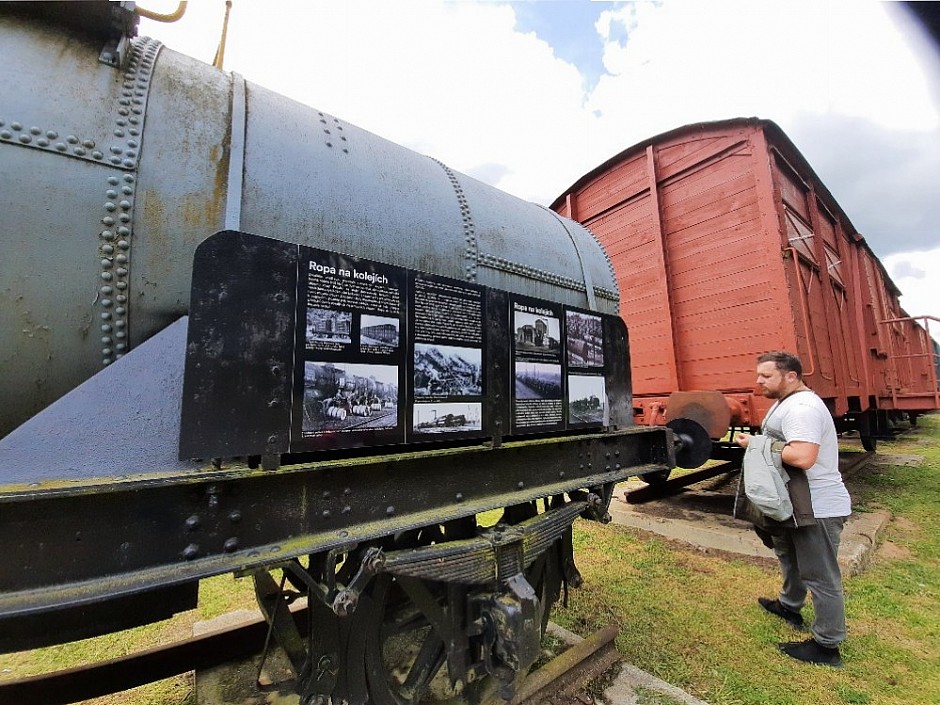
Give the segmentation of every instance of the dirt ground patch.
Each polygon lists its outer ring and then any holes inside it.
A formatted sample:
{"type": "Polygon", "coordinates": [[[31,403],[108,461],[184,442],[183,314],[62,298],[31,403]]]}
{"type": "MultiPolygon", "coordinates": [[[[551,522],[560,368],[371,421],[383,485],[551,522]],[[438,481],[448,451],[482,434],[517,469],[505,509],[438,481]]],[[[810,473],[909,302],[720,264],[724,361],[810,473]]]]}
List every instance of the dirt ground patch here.
{"type": "Polygon", "coordinates": [[[911,557],[911,551],[907,548],[889,541],[882,541],[877,548],[876,554],[879,559],[888,560],[909,560],[911,557]]]}

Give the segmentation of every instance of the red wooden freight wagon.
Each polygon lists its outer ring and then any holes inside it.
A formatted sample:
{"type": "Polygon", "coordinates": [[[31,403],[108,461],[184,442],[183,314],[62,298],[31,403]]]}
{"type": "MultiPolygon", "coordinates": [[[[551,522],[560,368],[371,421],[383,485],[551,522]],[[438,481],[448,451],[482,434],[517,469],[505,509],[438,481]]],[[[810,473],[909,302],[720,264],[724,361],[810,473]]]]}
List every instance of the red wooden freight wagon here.
{"type": "Polygon", "coordinates": [[[770,403],[755,390],[755,356],[777,349],[794,351],[803,359],[806,382],[825,400],[841,430],[858,429],[868,449],[897,414],[915,415],[940,408],[937,380],[937,348],[929,333],[927,316],[914,320],[899,306],[897,288],[838,203],[788,137],[772,121],[744,118],[684,126],[630,147],[582,177],[551,205],[553,209],[586,225],[605,246],[620,285],[621,308],[630,336],[635,415],[639,423],[656,424],[691,419],[717,441],[731,428],[759,426],[770,403]]]}

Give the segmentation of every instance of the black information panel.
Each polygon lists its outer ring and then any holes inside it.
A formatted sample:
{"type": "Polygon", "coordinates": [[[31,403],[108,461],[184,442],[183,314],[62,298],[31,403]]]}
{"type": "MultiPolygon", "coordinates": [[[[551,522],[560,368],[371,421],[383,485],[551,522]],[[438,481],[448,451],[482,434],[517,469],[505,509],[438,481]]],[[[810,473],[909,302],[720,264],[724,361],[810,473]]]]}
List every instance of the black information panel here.
{"type": "Polygon", "coordinates": [[[603,321],[600,315],[535,299],[510,295],[510,312],[514,337],[512,347],[513,371],[513,408],[512,429],[515,434],[606,425],[609,416],[605,378],[603,321]]]}
{"type": "Polygon", "coordinates": [[[404,401],[401,393],[406,389],[407,317],[406,299],[408,283],[405,270],[324,251],[298,247],[297,350],[290,450],[294,452],[324,449],[401,443],[405,441],[404,401]]]}
{"type": "Polygon", "coordinates": [[[598,428],[610,425],[612,398],[617,408],[630,408],[628,367],[608,358],[626,358],[626,333],[620,319],[464,282],[331,252],[226,230],[208,239],[198,249],[195,259],[180,438],[180,458],[296,453],[598,428]]]}
{"type": "Polygon", "coordinates": [[[480,437],[488,434],[484,431],[485,368],[487,342],[485,334],[486,308],[485,291],[483,287],[415,272],[410,279],[412,286],[409,293],[410,336],[409,359],[409,387],[410,397],[408,430],[411,440],[432,440],[455,436],[480,437]]]}

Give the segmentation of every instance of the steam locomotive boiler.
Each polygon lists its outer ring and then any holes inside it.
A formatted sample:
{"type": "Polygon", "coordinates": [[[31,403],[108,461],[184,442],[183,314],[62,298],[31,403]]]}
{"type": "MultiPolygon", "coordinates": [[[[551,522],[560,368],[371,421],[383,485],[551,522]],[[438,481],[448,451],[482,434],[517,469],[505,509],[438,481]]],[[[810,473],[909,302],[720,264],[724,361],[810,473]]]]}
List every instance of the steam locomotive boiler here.
{"type": "Polygon", "coordinates": [[[488,684],[507,698],[533,662],[548,614],[563,586],[579,583],[570,527],[578,516],[604,521],[614,484],[629,476],[671,469],[676,450],[670,430],[633,426],[627,333],[617,313],[618,289],[606,254],[586,229],[550,211],[519,200],[354,126],[136,36],[134,2],[4,3],[0,11],[0,200],[4,257],[0,258],[0,545],[0,648],[9,652],[154,622],[196,605],[199,580],[226,572],[253,576],[262,610],[289,656],[303,702],[418,702],[438,680],[449,694],[480,700],[488,684]],[[311,628],[305,637],[285,614],[287,594],[308,597],[311,628]],[[416,383],[420,372],[448,384],[416,383]],[[478,517],[502,509],[494,526],[478,517]]]}

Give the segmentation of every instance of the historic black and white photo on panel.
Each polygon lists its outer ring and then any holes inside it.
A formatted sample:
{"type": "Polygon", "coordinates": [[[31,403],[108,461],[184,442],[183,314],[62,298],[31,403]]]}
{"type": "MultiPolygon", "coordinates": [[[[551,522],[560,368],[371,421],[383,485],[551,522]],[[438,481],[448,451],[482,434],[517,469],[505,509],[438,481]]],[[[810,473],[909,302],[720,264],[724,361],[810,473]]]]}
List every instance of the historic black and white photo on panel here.
{"type": "Polygon", "coordinates": [[[400,322],[398,318],[385,317],[366,314],[362,314],[360,324],[360,346],[394,348],[399,347],[400,322]]]}
{"type": "Polygon", "coordinates": [[[446,433],[476,431],[482,430],[482,403],[444,403],[420,403],[413,405],[414,415],[413,429],[415,433],[446,433]]]}
{"type": "Polygon", "coordinates": [[[604,366],[602,319],[596,316],[569,310],[566,314],[566,344],[569,366],[578,367],[600,367],[604,366]]]}
{"type": "Polygon", "coordinates": [[[556,364],[535,362],[531,361],[515,361],[515,399],[519,400],[530,399],[562,399],[561,365],[556,364]]]}
{"type": "Polygon", "coordinates": [[[568,410],[569,422],[574,424],[585,423],[602,423],[605,419],[607,408],[606,389],[604,377],[599,375],[568,375],[568,410]]]}
{"type": "Polygon", "coordinates": [[[347,344],[351,342],[352,318],[352,312],[348,311],[317,308],[307,308],[306,340],[308,344],[315,342],[331,342],[347,344]]]}
{"type": "Polygon", "coordinates": [[[551,315],[532,313],[519,310],[514,310],[513,315],[514,343],[516,352],[534,352],[538,353],[557,352],[560,347],[560,322],[558,318],[551,315]]]}
{"type": "Polygon", "coordinates": [[[479,396],[482,392],[482,350],[478,348],[462,347],[416,343],[414,355],[414,397],[441,396],[479,396]]]}
{"type": "Polygon", "coordinates": [[[307,435],[325,431],[344,431],[395,428],[398,424],[398,366],[305,361],[305,368],[302,431],[307,435]]]}

